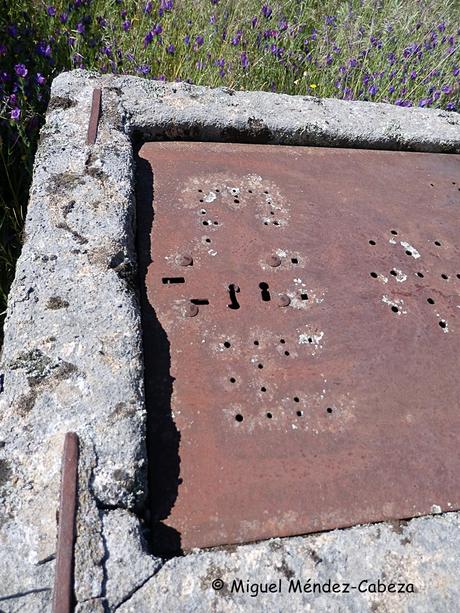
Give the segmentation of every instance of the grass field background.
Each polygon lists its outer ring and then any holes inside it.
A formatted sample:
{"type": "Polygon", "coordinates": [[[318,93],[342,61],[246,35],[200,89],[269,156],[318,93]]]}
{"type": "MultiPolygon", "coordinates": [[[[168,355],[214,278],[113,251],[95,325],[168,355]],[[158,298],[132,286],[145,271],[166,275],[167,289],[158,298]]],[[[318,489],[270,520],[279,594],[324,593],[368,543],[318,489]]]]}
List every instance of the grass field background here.
{"type": "Polygon", "coordinates": [[[264,2],[255,0],[57,0],[49,4],[38,0],[0,0],[0,325],[20,248],[34,153],[48,100],[50,83],[58,72],[80,67],[107,73],[129,73],[160,80],[181,81],[204,85],[392,103],[402,106],[434,107],[458,112],[460,108],[460,2],[456,0],[356,0],[339,1],[295,0],[264,2]]]}

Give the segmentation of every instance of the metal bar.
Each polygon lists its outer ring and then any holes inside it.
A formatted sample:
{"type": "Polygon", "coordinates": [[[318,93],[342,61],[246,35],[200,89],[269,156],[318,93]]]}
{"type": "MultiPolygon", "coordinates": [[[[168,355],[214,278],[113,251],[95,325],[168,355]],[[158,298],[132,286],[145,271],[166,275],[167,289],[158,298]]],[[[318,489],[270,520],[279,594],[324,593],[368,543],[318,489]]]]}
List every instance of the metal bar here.
{"type": "Polygon", "coordinates": [[[65,437],[63,455],[61,481],[57,549],[55,579],[53,594],[53,613],[68,613],[73,610],[73,551],[75,535],[75,522],[77,498],[78,457],[79,453],[77,433],[68,432],[65,437]]]}
{"type": "Polygon", "coordinates": [[[98,124],[101,110],[101,99],[102,93],[101,89],[97,88],[93,90],[92,103],[89,123],[87,137],[87,144],[95,144],[97,135],[98,124]]]}

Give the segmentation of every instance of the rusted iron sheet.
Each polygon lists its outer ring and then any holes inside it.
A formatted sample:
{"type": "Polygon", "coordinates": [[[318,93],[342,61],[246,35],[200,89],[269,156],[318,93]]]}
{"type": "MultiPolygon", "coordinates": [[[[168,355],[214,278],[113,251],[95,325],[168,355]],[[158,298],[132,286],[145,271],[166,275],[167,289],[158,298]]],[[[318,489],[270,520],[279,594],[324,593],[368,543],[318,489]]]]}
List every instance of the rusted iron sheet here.
{"type": "Polygon", "coordinates": [[[79,453],[78,446],[78,437],[74,432],[69,432],[65,435],[62,465],[60,500],[58,523],[58,533],[55,578],[53,596],[53,613],[68,613],[74,609],[73,594],[73,569],[75,529],[75,523],[77,499],[78,457],[79,453]]]}
{"type": "Polygon", "coordinates": [[[140,151],[139,197],[143,233],[149,233],[148,215],[152,216],[150,253],[141,250],[148,304],[144,305],[146,376],[149,407],[154,518],[158,523],[157,539],[164,535],[184,549],[323,530],[460,508],[460,384],[459,371],[460,259],[459,255],[460,167],[458,156],[450,155],[319,148],[182,142],[145,144],[140,151]]]}
{"type": "Polygon", "coordinates": [[[87,138],[87,144],[95,144],[97,136],[98,124],[100,116],[101,108],[101,101],[102,93],[101,89],[95,88],[93,91],[92,102],[88,127],[87,138]]]}

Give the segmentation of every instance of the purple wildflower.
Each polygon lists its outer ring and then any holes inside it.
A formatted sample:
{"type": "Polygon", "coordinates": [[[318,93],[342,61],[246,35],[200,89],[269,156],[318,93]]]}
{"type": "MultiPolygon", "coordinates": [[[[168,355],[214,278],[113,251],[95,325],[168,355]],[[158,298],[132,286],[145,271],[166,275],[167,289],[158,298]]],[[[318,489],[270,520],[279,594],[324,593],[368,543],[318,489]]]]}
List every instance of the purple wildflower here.
{"type": "Polygon", "coordinates": [[[210,20],[209,18],[209,23],[212,25],[216,23],[216,17],[215,15],[211,15],[210,20]]]}
{"type": "Polygon", "coordinates": [[[28,73],[28,71],[25,65],[23,64],[16,64],[14,68],[17,75],[21,77],[26,77],[28,73]]]}
{"type": "Polygon", "coordinates": [[[123,30],[126,32],[130,30],[132,23],[130,20],[125,20],[122,25],[123,30]]]}
{"type": "Polygon", "coordinates": [[[454,111],[456,110],[456,106],[454,102],[448,102],[446,106],[446,110],[450,111],[454,111]]]}
{"type": "Polygon", "coordinates": [[[137,66],[136,70],[138,73],[146,75],[147,74],[151,71],[151,68],[147,65],[140,65],[138,66],[137,66]]]}
{"type": "Polygon", "coordinates": [[[256,16],[254,16],[251,21],[252,28],[255,28],[257,24],[258,20],[256,16]]]}
{"type": "Polygon", "coordinates": [[[78,22],[80,23],[77,23],[76,29],[79,34],[84,34],[85,32],[85,26],[83,22],[78,22]]]}
{"type": "Polygon", "coordinates": [[[47,14],[50,16],[55,16],[56,14],[56,10],[54,6],[51,6],[47,7],[47,14]]]}
{"type": "Polygon", "coordinates": [[[16,107],[12,109],[10,113],[10,117],[11,119],[16,121],[20,119],[21,111],[19,108],[16,107]]]}
{"type": "Polygon", "coordinates": [[[243,69],[247,69],[249,66],[249,60],[248,60],[246,52],[243,52],[241,55],[241,62],[243,69]]]}
{"type": "Polygon", "coordinates": [[[65,24],[67,22],[68,18],[68,14],[65,12],[64,12],[60,14],[59,19],[62,24],[65,24]]]}
{"type": "Polygon", "coordinates": [[[190,37],[189,35],[185,35],[184,39],[184,43],[185,45],[189,45],[190,41],[190,37]]]}
{"type": "Polygon", "coordinates": [[[272,12],[272,10],[268,5],[264,4],[262,7],[261,11],[263,15],[267,18],[268,18],[271,16],[272,12]]]}
{"type": "Polygon", "coordinates": [[[153,34],[150,30],[150,32],[148,32],[144,38],[143,44],[144,42],[144,48],[145,48],[152,42],[153,38],[153,34]]]}
{"type": "Polygon", "coordinates": [[[38,55],[45,57],[50,58],[52,54],[52,50],[50,44],[44,41],[42,41],[37,44],[36,49],[38,55]]]}
{"type": "Polygon", "coordinates": [[[452,87],[446,84],[441,87],[441,91],[445,94],[449,94],[452,93],[452,87]]]}
{"type": "Polygon", "coordinates": [[[439,24],[438,27],[437,26],[439,32],[444,32],[446,28],[445,24],[443,22],[439,24]]]}
{"type": "Polygon", "coordinates": [[[144,13],[146,14],[150,14],[152,9],[152,4],[154,3],[150,0],[146,3],[146,4],[144,8],[144,13]]]}
{"type": "Polygon", "coordinates": [[[166,50],[168,54],[174,54],[176,49],[174,45],[175,44],[170,44],[167,48],[166,50]]]}
{"type": "Polygon", "coordinates": [[[38,85],[42,85],[46,82],[46,78],[40,73],[37,73],[36,76],[36,81],[38,85]]]}
{"type": "Polygon", "coordinates": [[[204,37],[202,35],[198,35],[195,40],[196,45],[199,47],[201,47],[204,43],[204,37]]]}
{"type": "Polygon", "coordinates": [[[371,96],[375,96],[376,95],[378,91],[378,87],[374,84],[370,86],[368,91],[371,96]]]}

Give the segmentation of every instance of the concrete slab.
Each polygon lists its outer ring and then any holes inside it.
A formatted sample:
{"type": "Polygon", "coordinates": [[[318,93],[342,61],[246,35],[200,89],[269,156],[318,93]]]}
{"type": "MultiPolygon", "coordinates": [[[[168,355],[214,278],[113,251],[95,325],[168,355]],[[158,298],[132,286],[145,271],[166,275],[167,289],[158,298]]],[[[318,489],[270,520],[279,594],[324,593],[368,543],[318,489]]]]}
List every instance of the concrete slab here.
{"type": "Polygon", "coordinates": [[[10,295],[1,365],[5,377],[0,399],[0,610],[46,611],[50,608],[56,541],[56,515],[63,434],[75,430],[81,441],[75,580],[77,611],[113,610],[162,610],[167,606],[180,610],[294,609],[378,611],[455,611],[460,597],[459,515],[433,505],[433,517],[419,518],[395,527],[385,524],[191,554],[165,563],[146,552],[142,516],[146,493],[145,415],[140,317],[136,291],[135,217],[133,141],[166,138],[343,146],[456,153],[460,151],[460,117],[455,113],[255,92],[238,92],[148,81],[133,77],[100,76],[79,70],[56,77],[36,159],[25,230],[25,242],[10,295]],[[391,582],[413,584],[415,593],[361,592],[358,587],[351,594],[288,593],[289,579],[327,583],[391,582]],[[102,112],[96,144],[85,144],[93,88],[102,87],[102,112]],[[282,579],[283,592],[256,595],[231,590],[233,579],[264,584],[282,579]],[[212,581],[221,578],[225,585],[213,591],[212,581]]]}

